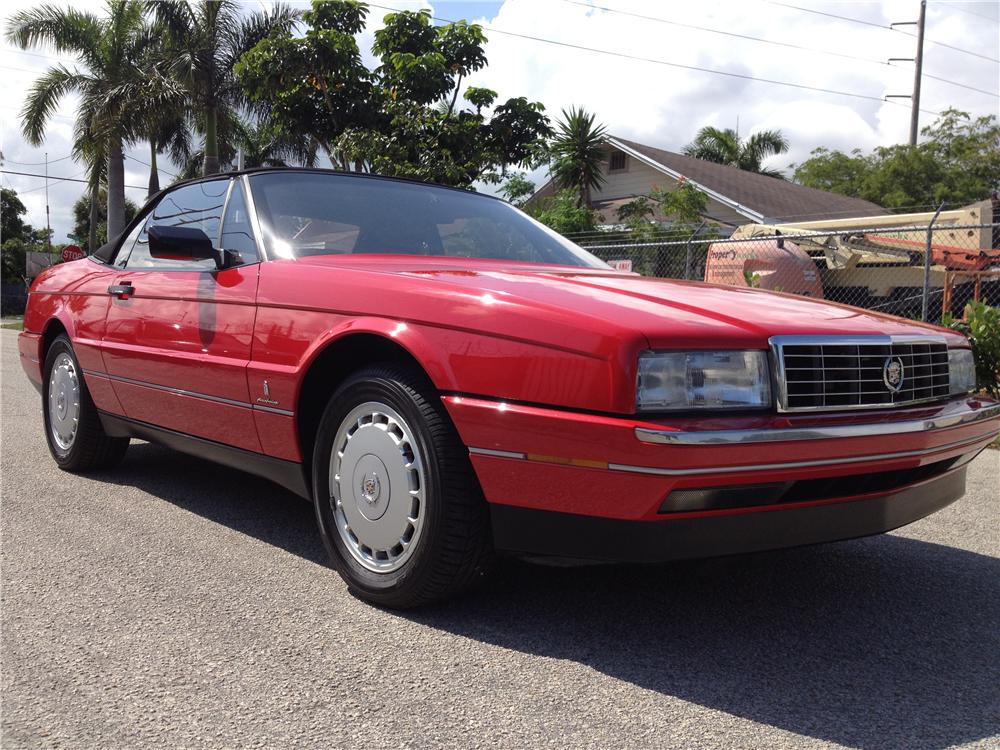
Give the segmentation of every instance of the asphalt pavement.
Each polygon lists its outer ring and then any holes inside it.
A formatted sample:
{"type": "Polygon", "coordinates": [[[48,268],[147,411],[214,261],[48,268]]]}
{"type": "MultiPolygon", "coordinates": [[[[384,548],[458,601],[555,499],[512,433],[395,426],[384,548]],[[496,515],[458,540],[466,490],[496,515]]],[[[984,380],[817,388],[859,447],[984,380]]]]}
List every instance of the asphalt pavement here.
{"type": "Polygon", "coordinates": [[[327,564],[308,504],[262,480],[136,441],[118,471],[78,477],[57,470],[44,445],[39,398],[19,369],[14,331],[0,331],[2,602],[2,744],[3,748],[442,747],[467,748],[676,748],[837,747],[889,748],[1000,747],[1000,451],[986,451],[971,465],[967,497],[943,511],[890,535],[805,549],[654,567],[553,568],[508,561],[484,587],[459,601],[412,613],[383,612],[353,598],[327,564]]]}

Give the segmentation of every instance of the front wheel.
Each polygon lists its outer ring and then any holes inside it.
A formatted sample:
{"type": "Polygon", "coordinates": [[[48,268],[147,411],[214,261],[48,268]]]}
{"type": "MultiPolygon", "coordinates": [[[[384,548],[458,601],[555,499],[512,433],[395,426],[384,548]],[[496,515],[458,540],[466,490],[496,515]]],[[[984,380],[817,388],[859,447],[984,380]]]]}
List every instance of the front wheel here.
{"type": "Polygon", "coordinates": [[[466,452],[432,388],[421,373],[397,366],[371,367],[354,374],[333,393],[320,422],[313,460],[315,504],[321,533],[335,567],[356,595],[378,605],[401,608],[417,606],[458,594],[481,576],[490,554],[488,513],[466,452]]]}

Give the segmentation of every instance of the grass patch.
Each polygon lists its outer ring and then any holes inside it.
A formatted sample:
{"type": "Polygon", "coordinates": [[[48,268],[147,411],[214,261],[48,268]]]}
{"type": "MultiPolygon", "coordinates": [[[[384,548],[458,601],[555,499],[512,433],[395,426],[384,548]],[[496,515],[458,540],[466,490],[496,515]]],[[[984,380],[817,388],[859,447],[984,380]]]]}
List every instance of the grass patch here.
{"type": "Polygon", "coordinates": [[[11,321],[5,321],[0,325],[0,329],[7,330],[15,330],[19,331],[23,329],[23,320],[13,320],[11,321]]]}

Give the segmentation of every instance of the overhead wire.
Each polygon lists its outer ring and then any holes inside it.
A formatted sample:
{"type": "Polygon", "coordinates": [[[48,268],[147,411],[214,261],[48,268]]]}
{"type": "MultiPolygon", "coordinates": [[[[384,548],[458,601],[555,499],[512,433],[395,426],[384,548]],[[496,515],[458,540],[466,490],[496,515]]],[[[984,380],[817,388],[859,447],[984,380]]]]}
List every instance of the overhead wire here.
{"type": "Polygon", "coordinates": [[[19,162],[2,155],[0,155],[0,162],[4,162],[14,164],[20,166],[42,166],[59,162],[73,158],[73,154],[70,154],[65,156],[40,162],[19,162]]]}
{"type": "MultiPolygon", "coordinates": [[[[587,2],[583,0],[561,0],[565,3],[582,7],[659,23],[689,29],[807,52],[827,55],[887,67],[900,68],[886,60],[855,55],[766,38],[693,24],[685,23],[666,18],[628,11],[587,2]]],[[[996,98],[1000,98],[1000,93],[985,90],[966,84],[924,72],[924,77],[987,95],[996,98]]]]}
{"type": "MultiPolygon", "coordinates": [[[[780,86],[865,100],[881,102],[908,108],[908,106],[884,97],[809,85],[708,68],[652,58],[621,52],[607,50],[505,30],[483,25],[482,28],[493,33],[584,51],[636,61],[651,63],[665,66],[780,86]]],[[[444,23],[454,23],[451,19],[434,16],[431,19],[444,23]]],[[[397,9],[391,7],[368,3],[372,7],[392,11],[397,9]]],[[[940,117],[940,112],[921,109],[920,112],[940,117]]]]}
{"type": "MultiPolygon", "coordinates": [[[[60,181],[84,183],[88,183],[88,180],[72,177],[64,177],[4,169],[0,169],[0,173],[4,174],[46,179],[56,181],[60,181]]],[[[141,186],[125,184],[124,187],[131,189],[147,190],[149,186],[141,186]]]]}
{"type": "MultiPolygon", "coordinates": [[[[799,11],[877,28],[886,29],[913,38],[917,38],[916,34],[903,31],[890,25],[873,22],[819,10],[786,3],[775,0],[762,0],[766,3],[799,11]]],[[[1000,63],[1000,58],[996,58],[932,39],[925,36],[924,41],[931,44],[996,63],[1000,63]]]]}

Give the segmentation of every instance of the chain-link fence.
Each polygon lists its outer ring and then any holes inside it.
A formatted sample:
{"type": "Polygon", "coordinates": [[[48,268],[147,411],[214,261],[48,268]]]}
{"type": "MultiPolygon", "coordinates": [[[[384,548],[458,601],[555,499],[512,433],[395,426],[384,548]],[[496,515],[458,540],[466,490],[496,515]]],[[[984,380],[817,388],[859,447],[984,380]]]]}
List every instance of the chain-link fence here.
{"type": "Polygon", "coordinates": [[[592,253],[616,266],[650,276],[704,281],[734,286],[753,287],[820,298],[905,317],[939,322],[944,310],[960,317],[968,300],[979,299],[1000,306],[1000,224],[964,224],[958,225],[892,227],[782,233],[762,224],[740,228],[730,239],[706,239],[696,234],[682,240],[635,242],[620,233],[605,238],[593,235],[575,240],[592,253]]]}

